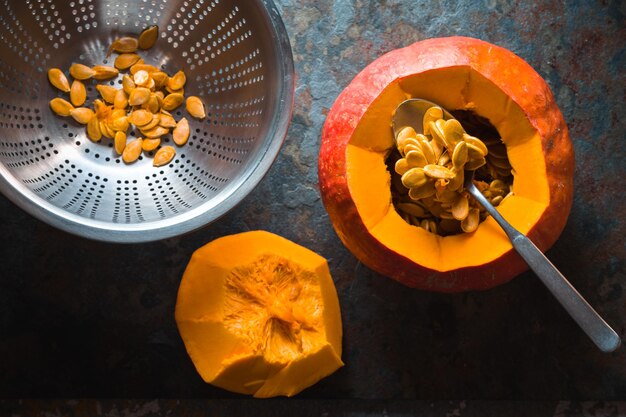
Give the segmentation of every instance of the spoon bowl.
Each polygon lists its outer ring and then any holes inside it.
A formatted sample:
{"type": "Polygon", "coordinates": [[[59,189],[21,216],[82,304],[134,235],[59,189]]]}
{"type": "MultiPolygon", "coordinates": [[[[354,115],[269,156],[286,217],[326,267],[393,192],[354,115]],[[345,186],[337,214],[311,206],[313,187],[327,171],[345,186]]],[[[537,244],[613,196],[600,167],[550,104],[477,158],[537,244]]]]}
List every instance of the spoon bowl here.
{"type": "Polygon", "coordinates": [[[435,103],[422,99],[407,99],[400,104],[395,110],[392,116],[392,127],[394,135],[394,140],[402,129],[406,127],[412,127],[418,134],[423,133],[423,126],[422,121],[427,110],[432,107],[439,107],[442,109],[445,120],[455,119],[447,110],[435,103]]]}

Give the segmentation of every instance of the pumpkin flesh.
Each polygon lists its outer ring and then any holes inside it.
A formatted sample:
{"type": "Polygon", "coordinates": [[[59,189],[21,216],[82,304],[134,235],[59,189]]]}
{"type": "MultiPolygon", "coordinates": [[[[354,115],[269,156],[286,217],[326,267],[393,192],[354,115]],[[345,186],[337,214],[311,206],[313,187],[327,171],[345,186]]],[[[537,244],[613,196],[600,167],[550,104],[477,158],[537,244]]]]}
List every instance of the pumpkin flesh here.
{"type": "Polygon", "coordinates": [[[188,352],[199,373],[206,382],[239,393],[252,394],[257,397],[288,396],[294,395],[341,367],[341,319],[337,295],[325,260],[318,255],[287,240],[266,232],[256,231],[220,238],[197,250],[190,261],[180,286],[176,309],[176,322],[188,352]]]}

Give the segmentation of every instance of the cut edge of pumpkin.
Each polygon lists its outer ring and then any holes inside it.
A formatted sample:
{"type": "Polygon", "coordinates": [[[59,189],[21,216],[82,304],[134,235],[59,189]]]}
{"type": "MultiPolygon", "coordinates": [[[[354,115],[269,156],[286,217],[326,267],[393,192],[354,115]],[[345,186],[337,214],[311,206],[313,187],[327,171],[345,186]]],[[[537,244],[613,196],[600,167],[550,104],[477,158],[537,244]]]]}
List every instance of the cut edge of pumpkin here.
{"type": "MultiPolygon", "coordinates": [[[[342,342],[341,316],[337,294],[326,260],[315,252],[279,236],[265,231],[253,231],[219,238],[197,250],[193,255],[180,286],[175,314],[177,325],[188,352],[198,372],[206,382],[236,392],[258,396],[292,395],[309,386],[303,381],[273,379],[277,375],[285,375],[281,370],[303,360],[329,360],[329,363],[318,363],[319,372],[307,377],[314,382],[330,374],[343,365],[341,360],[342,342]],[[226,315],[234,313],[227,308],[229,297],[227,283],[233,269],[249,266],[265,255],[276,255],[298,266],[300,272],[311,276],[301,291],[305,296],[312,291],[317,294],[317,301],[311,303],[308,296],[304,307],[316,308],[318,318],[313,329],[304,328],[299,331],[312,334],[301,334],[302,355],[273,355],[268,341],[261,343],[261,348],[255,347],[246,337],[245,332],[237,332],[227,323],[226,315]],[[318,356],[318,352],[331,348],[333,355],[318,356]],[[267,383],[270,388],[262,388],[267,383]]],[[[311,316],[302,310],[306,317],[311,316]]]]}
{"type": "Polygon", "coordinates": [[[495,260],[513,248],[502,230],[491,217],[484,221],[474,233],[442,237],[406,223],[396,212],[391,201],[390,176],[385,161],[394,144],[391,128],[392,110],[406,98],[418,97],[433,101],[451,110],[471,110],[488,119],[499,132],[506,147],[514,178],[512,189],[514,193],[499,206],[498,210],[512,225],[525,234],[535,225],[549,204],[550,197],[541,138],[521,108],[497,86],[469,66],[463,65],[432,70],[399,79],[389,84],[366,111],[356,128],[346,148],[347,183],[353,200],[363,224],[381,244],[418,264],[436,271],[445,272],[464,267],[482,265],[495,260]]]}

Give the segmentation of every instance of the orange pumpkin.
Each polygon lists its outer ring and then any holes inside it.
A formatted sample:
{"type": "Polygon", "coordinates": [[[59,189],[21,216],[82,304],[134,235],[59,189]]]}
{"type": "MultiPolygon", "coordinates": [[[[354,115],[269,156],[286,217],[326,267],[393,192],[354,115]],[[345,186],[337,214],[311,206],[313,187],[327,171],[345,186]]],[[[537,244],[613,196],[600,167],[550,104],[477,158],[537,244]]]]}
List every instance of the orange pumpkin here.
{"type": "Polygon", "coordinates": [[[564,228],[572,204],[574,155],[566,124],[547,84],[530,65],[510,51],[480,40],[463,37],[450,37],[425,40],[388,53],[373,62],[357,75],[339,96],[328,114],[322,133],[322,141],[318,165],[321,196],[337,234],[352,253],[367,266],[410,287],[446,292],[486,289],[504,283],[528,268],[513,249],[506,236],[492,218],[488,218],[472,233],[442,237],[408,224],[398,215],[392,203],[389,171],[385,162],[394,145],[391,127],[392,111],[406,98],[424,98],[451,110],[467,110],[487,119],[497,130],[504,144],[513,170],[512,196],[497,207],[503,216],[544,251],[554,243],[564,228]]]}
{"type": "Polygon", "coordinates": [[[252,394],[256,397],[292,396],[341,367],[341,345],[342,329],[338,298],[326,261],[314,252],[276,235],[262,231],[254,231],[218,238],[194,252],[180,284],[175,316],[179,331],[196,369],[205,381],[219,387],[239,393],[252,394]]]}

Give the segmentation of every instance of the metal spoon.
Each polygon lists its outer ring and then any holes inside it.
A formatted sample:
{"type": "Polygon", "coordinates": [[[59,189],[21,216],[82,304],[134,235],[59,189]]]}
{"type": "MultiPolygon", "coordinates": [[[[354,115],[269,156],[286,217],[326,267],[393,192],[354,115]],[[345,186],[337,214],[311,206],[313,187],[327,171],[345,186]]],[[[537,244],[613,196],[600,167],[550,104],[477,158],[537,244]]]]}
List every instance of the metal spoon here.
{"type": "MultiPolygon", "coordinates": [[[[621,343],[619,336],[586,301],[559,271],[531,241],[507,222],[489,201],[482,194],[473,182],[474,171],[465,171],[464,184],[465,189],[477,200],[503,229],[511,241],[514,248],[572,317],[598,347],[602,351],[611,352],[617,349],[621,343]]],[[[423,125],[422,121],[425,113],[430,107],[437,106],[443,109],[444,119],[453,119],[452,115],[440,106],[434,103],[420,99],[409,99],[401,103],[396,109],[392,118],[392,126],[395,138],[401,129],[408,126],[413,127],[417,133],[423,133],[423,125]]]]}

